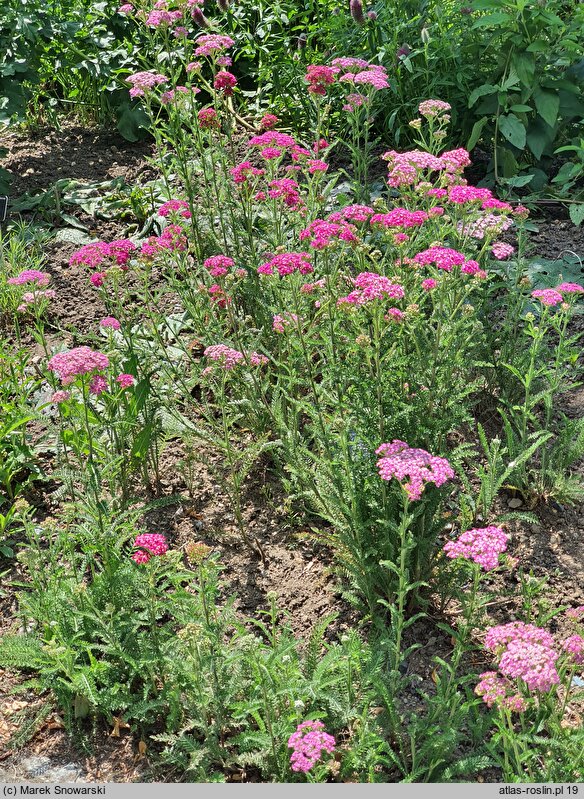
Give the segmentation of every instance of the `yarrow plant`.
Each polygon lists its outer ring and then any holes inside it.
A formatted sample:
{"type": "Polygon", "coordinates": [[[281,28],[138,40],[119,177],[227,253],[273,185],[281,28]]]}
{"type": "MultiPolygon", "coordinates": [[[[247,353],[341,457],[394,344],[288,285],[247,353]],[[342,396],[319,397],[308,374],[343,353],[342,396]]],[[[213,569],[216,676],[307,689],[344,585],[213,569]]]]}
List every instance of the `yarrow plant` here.
{"type": "Polygon", "coordinates": [[[321,721],[305,721],[298,725],[297,729],[289,738],[288,745],[293,751],[290,757],[291,771],[307,774],[323,758],[324,754],[333,754],[335,747],[335,738],[326,732],[324,725],[321,721]]]}

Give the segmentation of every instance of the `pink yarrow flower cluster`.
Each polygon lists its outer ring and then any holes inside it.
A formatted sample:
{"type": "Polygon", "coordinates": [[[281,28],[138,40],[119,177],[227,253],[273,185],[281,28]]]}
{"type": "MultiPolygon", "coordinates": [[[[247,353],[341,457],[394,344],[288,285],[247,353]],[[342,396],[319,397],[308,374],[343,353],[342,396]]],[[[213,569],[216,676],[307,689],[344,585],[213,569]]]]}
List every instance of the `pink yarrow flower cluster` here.
{"type": "Polygon", "coordinates": [[[194,51],[194,56],[210,56],[227,49],[233,46],[234,40],[227,35],[215,34],[203,34],[196,39],[196,47],[194,51]]]}
{"type": "Polygon", "coordinates": [[[305,79],[308,84],[308,92],[315,95],[322,96],[326,96],[327,87],[334,83],[335,78],[339,71],[338,67],[334,67],[323,65],[308,65],[305,79]]]}
{"type": "Polygon", "coordinates": [[[371,227],[390,228],[409,228],[422,225],[428,218],[428,214],[422,210],[412,211],[402,208],[396,208],[385,214],[374,214],[370,220],[371,227]]]}
{"type": "Polygon", "coordinates": [[[101,352],[92,350],[86,346],[81,346],[68,351],[58,353],[51,358],[48,362],[47,368],[57,374],[63,385],[69,385],[78,376],[102,371],[109,366],[109,358],[101,352]]]}
{"type": "Polygon", "coordinates": [[[444,551],[448,557],[452,559],[461,558],[472,561],[480,566],[486,571],[497,568],[499,561],[499,555],[506,550],[509,537],[499,526],[489,526],[485,528],[472,529],[463,533],[454,541],[447,542],[444,547],[444,551]]]}
{"type": "Polygon", "coordinates": [[[173,215],[179,215],[186,219],[190,219],[192,215],[190,211],[188,202],[176,199],[170,199],[158,208],[158,214],[163,217],[167,217],[173,215]]]}
{"type": "Polygon", "coordinates": [[[432,118],[446,114],[451,110],[450,104],[444,101],[432,99],[428,99],[419,104],[418,110],[421,115],[427,118],[432,118]]]}
{"type": "Polygon", "coordinates": [[[155,534],[145,533],[137,536],[134,542],[134,548],[138,548],[138,551],[133,554],[132,559],[138,564],[145,564],[149,562],[153,556],[159,556],[165,554],[168,550],[168,545],[165,536],[160,534],[155,534]]]}
{"type": "Polygon", "coordinates": [[[292,252],[290,253],[281,253],[272,257],[270,261],[266,262],[258,267],[258,273],[264,275],[273,275],[275,271],[282,277],[289,275],[296,271],[303,275],[313,272],[313,267],[310,261],[310,254],[306,252],[292,252]]]}
{"type": "Polygon", "coordinates": [[[108,316],[100,320],[99,326],[106,329],[120,330],[121,326],[120,322],[116,318],[111,316],[108,316]]]}
{"type": "Polygon", "coordinates": [[[494,706],[505,708],[514,712],[523,712],[527,706],[525,699],[518,693],[514,693],[511,683],[506,679],[494,671],[485,672],[480,675],[481,680],[475,688],[475,693],[483,698],[488,707],[494,706]]]}
{"type": "MultiPolygon", "coordinates": [[[[208,346],[204,351],[203,355],[211,360],[219,363],[223,369],[227,371],[231,370],[241,363],[246,361],[245,355],[239,351],[222,344],[208,346]]],[[[268,363],[267,357],[252,350],[249,354],[249,363],[253,366],[258,366],[268,363]]]]}
{"type": "Polygon", "coordinates": [[[136,73],[127,77],[126,80],[132,87],[129,92],[131,97],[143,97],[148,92],[157,86],[168,82],[168,78],[162,74],[145,71],[136,73]]]}
{"type": "Polygon", "coordinates": [[[427,249],[414,256],[414,262],[421,265],[430,265],[434,264],[437,268],[447,272],[451,272],[455,266],[460,266],[463,273],[471,275],[476,275],[480,277],[486,277],[486,273],[480,269],[479,264],[473,260],[467,260],[465,255],[451,248],[436,246],[427,249]]]}
{"type": "Polygon", "coordinates": [[[555,665],[558,655],[554,648],[553,638],[548,632],[532,625],[518,622],[511,623],[490,628],[487,632],[485,639],[485,647],[499,656],[499,670],[504,676],[522,679],[529,689],[545,692],[560,681],[555,665]]]}
{"type": "Polygon", "coordinates": [[[235,184],[245,184],[252,178],[260,177],[265,174],[265,170],[256,167],[249,161],[244,161],[231,169],[230,171],[235,184]]]}
{"type": "Polygon", "coordinates": [[[404,289],[401,285],[392,283],[389,278],[375,273],[362,272],[352,281],[356,289],[346,296],[339,299],[337,305],[351,305],[360,306],[378,299],[402,299],[405,295],[404,289]]]}
{"type": "Polygon", "coordinates": [[[297,325],[298,321],[298,317],[295,313],[286,312],[282,314],[277,314],[273,316],[273,320],[272,327],[273,331],[280,334],[284,333],[286,328],[292,325],[297,325]]]}
{"type": "Polygon", "coordinates": [[[408,444],[398,439],[391,442],[383,444],[376,450],[376,454],[381,456],[377,463],[378,468],[381,479],[388,481],[395,479],[401,483],[411,501],[419,500],[426,484],[432,484],[439,487],[454,477],[454,471],[446,459],[432,455],[424,450],[416,448],[410,448],[408,444]]]}
{"type": "Polygon", "coordinates": [[[584,664],[584,638],[578,634],[574,634],[563,641],[562,646],[562,650],[568,655],[570,660],[575,664],[580,665],[584,664]]]}
{"type": "Polygon", "coordinates": [[[237,84],[237,79],[233,74],[226,70],[222,70],[216,74],[213,84],[214,88],[218,91],[222,91],[225,96],[231,96],[233,93],[233,89],[237,84]]]}
{"type": "Polygon", "coordinates": [[[496,242],[492,245],[491,250],[493,257],[499,260],[504,260],[510,257],[514,252],[514,247],[510,245],[503,242],[496,242]]]}
{"type": "Polygon", "coordinates": [[[44,287],[49,284],[51,279],[50,275],[41,271],[32,269],[33,270],[23,270],[16,276],[8,279],[8,284],[15,285],[23,285],[31,283],[39,287],[44,287]]]}
{"type": "Polygon", "coordinates": [[[257,147],[261,148],[270,147],[276,147],[284,149],[296,146],[296,141],[292,136],[273,130],[269,130],[261,134],[251,137],[248,143],[248,147],[257,147]]]}
{"type": "Polygon", "coordinates": [[[290,737],[288,741],[288,747],[293,749],[290,759],[292,771],[306,773],[323,757],[323,753],[333,754],[335,746],[335,741],[334,737],[325,732],[324,725],[321,721],[305,721],[298,725],[297,729],[290,737]]]}
{"type": "Polygon", "coordinates": [[[308,225],[308,227],[301,231],[300,236],[301,241],[309,240],[309,245],[314,249],[321,250],[336,242],[354,243],[358,241],[355,227],[347,222],[332,222],[320,219],[316,219],[308,225]]]}
{"type": "Polygon", "coordinates": [[[109,265],[117,265],[123,268],[127,266],[127,264],[136,248],[136,246],[130,239],[122,239],[109,242],[94,242],[86,245],[73,253],[69,261],[69,265],[84,265],[94,269],[100,266],[105,262],[109,262],[109,265]]]}
{"type": "Polygon", "coordinates": [[[353,222],[367,222],[374,213],[374,209],[365,205],[353,204],[343,208],[339,211],[331,213],[328,217],[328,220],[332,222],[340,222],[344,221],[353,222]]]}
{"type": "Polygon", "coordinates": [[[163,252],[183,251],[187,249],[188,244],[187,239],[180,225],[170,224],[165,228],[160,236],[150,236],[147,241],[143,243],[140,252],[142,258],[149,260],[157,256],[163,252]]]}
{"type": "Polygon", "coordinates": [[[222,255],[208,257],[204,262],[204,266],[212,276],[218,278],[227,275],[229,270],[234,266],[234,260],[228,256],[222,255]]]}

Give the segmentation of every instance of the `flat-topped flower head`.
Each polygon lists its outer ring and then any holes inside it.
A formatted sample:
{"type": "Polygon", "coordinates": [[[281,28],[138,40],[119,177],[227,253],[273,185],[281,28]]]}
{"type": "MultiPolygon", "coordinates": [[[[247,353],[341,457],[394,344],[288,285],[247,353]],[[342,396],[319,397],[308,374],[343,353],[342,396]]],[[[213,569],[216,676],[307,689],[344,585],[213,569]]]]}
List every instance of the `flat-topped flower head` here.
{"type": "Polygon", "coordinates": [[[340,298],[337,303],[339,305],[350,305],[361,306],[378,299],[402,299],[405,295],[404,289],[400,284],[392,283],[390,279],[386,277],[375,273],[363,272],[358,275],[353,281],[355,290],[345,297],[340,298]]]}
{"type": "Polygon", "coordinates": [[[288,747],[293,749],[290,759],[292,771],[306,773],[323,757],[323,753],[333,754],[335,746],[335,741],[334,737],[325,732],[323,723],[319,721],[305,721],[299,725],[288,741],[288,747]]]}
{"type": "Polygon", "coordinates": [[[168,78],[162,74],[149,71],[144,71],[132,74],[126,78],[126,82],[132,86],[129,93],[131,97],[143,97],[149,92],[157,86],[168,82],[168,78]]]}
{"type": "Polygon", "coordinates": [[[418,107],[418,112],[427,118],[432,118],[446,113],[451,110],[450,104],[444,101],[433,99],[429,99],[420,103],[418,107]]]}
{"type": "Polygon", "coordinates": [[[467,260],[465,255],[451,248],[437,246],[426,249],[414,256],[414,261],[421,265],[429,265],[434,264],[437,268],[448,272],[452,271],[454,266],[462,266],[467,260]]]}
{"type": "Polygon", "coordinates": [[[555,290],[556,291],[563,294],[566,293],[584,293],[584,288],[581,284],[565,282],[557,286],[555,290]]]}
{"type": "Polygon", "coordinates": [[[137,536],[134,542],[134,547],[139,550],[133,554],[132,559],[138,564],[144,564],[149,562],[152,557],[165,554],[168,550],[168,545],[165,536],[160,534],[155,534],[145,533],[137,536]]]}
{"type": "MultiPolygon", "coordinates": [[[[239,351],[222,344],[208,346],[204,351],[204,356],[217,363],[225,370],[229,371],[233,369],[239,364],[244,363],[246,359],[245,355],[239,351]]],[[[253,351],[249,353],[249,363],[253,366],[258,366],[268,363],[267,357],[259,353],[253,351]]]]}
{"type": "Polygon", "coordinates": [[[338,68],[324,65],[308,65],[305,79],[308,84],[308,92],[315,95],[326,96],[327,87],[333,83],[339,71],[338,68]]]}
{"type": "Polygon", "coordinates": [[[479,565],[486,571],[497,568],[499,561],[499,555],[506,551],[509,536],[500,527],[494,526],[472,529],[463,533],[454,541],[447,542],[444,547],[444,551],[449,558],[453,559],[460,558],[471,561],[479,565]]]}
{"type": "Polygon", "coordinates": [[[223,51],[233,46],[234,42],[228,35],[215,34],[203,34],[197,38],[194,53],[195,56],[209,56],[223,51]]]}
{"type": "Polygon", "coordinates": [[[48,362],[47,368],[57,374],[64,386],[68,385],[78,376],[103,371],[109,366],[109,358],[101,352],[92,350],[86,346],[81,346],[67,351],[58,353],[51,358],[48,362]]]}
{"type": "Polygon", "coordinates": [[[121,326],[120,322],[116,318],[111,316],[107,316],[100,320],[100,327],[107,329],[120,330],[121,326]]]}
{"type": "Polygon", "coordinates": [[[496,242],[491,246],[491,251],[494,257],[498,260],[504,260],[510,257],[515,251],[513,246],[502,242],[496,242]]]}
{"type": "Polygon", "coordinates": [[[294,138],[288,134],[273,130],[268,130],[261,134],[251,137],[248,143],[248,147],[256,147],[263,148],[267,147],[290,148],[295,146],[296,142],[294,138]]]}
{"type": "Polygon", "coordinates": [[[272,257],[270,261],[266,262],[258,267],[258,273],[265,275],[273,275],[276,271],[280,277],[289,275],[296,271],[303,275],[313,272],[313,267],[310,261],[311,255],[306,252],[292,252],[290,253],[281,253],[272,257]]]}
{"type": "Polygon", "coordinates": [[[489,672],[485,672],[480,675],[480,681],[475,688],[475,693],[482,698],[488,707],[494,706],[508,709],[512,712],[523,712],[527,706],[525,699],[519,694],[513,692],[513,688],[509,680],[503,677],[493,670],[489,672]]]}
{"type": "Polygon", "coordinates": [[[422,225],[428,218],[428,214],[423,210],[413,211],[402,208],[395,208],[387,213],[381,214],[374,214],[370,220],[371,227],[390,228],[409,228],[422,225]]]}
{"type": "Polygon", "coordinates": [[[562,303],[564,300],[563,296],[557,290],[551,289],[539,289],[531,292],[532,297],[539,300],[545,307],[553,307],[562,303]]]}
{"type": "Polygon", "coordinates": [[[376,454],[381,456],[377,463],[378,468],[381,479],[389,481],[396,478],[401,484],[411,501],[419,500],[427,483],[439,487],[454,477],[454,471],[446,459],[432,455],[425,450],[409,447],[408,443],[398,440],[383,444],[376,450],[376,454]]]}
{"type": "Polygon", "coordinates": [[[210,273],[214,277],[222,277],[228,274],[228,271],[233,267],[235,263],[233,259],[224,255],[218,255],[209,257],[205,260],[203,265],[210,273]]]}
{"type": "Polygon", "coordinates": [[[320,219],[316,219],[308,225],[309,226],[300,232],[300,241],[308,240],[311,247],[317,250],[321,250],[338,242],[353,243],[358,241],[355,227],[347,222],[332,222],[320,219]]]}
{"type": "Polygon", "coordinates": [[[222,70],[217,73],[214,79],[213,85],[216,90],[222,91],[225,96],[231,96],[233,93],[233,89],[237,84],[237,79],[233,74],[226,70],[222,70]]]}
{"type": "Polygon", "coordinates": [[[176,199],[171,199],[162,204],[158,210],[158,215],[165,217],[172,215],[178,215],[189,220],[191,218],[191,214],[188,202],[176,199]]]}
{"type": "Polygon", "coordinates": [[[44,287],[48,285],[51,279],[50,275],[41,271],[32,269],[22,270],[17,276],[8,279],[8,284],[15,285],[33,284],[39,287],[44,287]]]}

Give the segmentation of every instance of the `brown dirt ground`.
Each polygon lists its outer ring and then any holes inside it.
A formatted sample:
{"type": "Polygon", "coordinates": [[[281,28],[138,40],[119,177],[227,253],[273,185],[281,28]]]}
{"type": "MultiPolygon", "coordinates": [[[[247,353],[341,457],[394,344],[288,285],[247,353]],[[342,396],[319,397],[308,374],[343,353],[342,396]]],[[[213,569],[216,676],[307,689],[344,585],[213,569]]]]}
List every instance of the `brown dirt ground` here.
{"type": "MultiPolygon", "coordinates": [[[[189,539],[201,540],[221,551],[229,592],[238,594],[237,609],[244,615],[267,607],[267,593],[276,592],[278,604],[299,637],[306,637],[315,621],[333,612],[339,615],[331,630],[336,635],[357,623],[358,618],[342,599],[326,547],[317,544],[292,525],[281,507],[280,489],[260,474],[252,475],[245,502],[245,515],[250,531],[270,555],[265,564],[238,540],[235,522],[210,467],[199,464],[195,468],[196,495],[184,505],[167,507],[147,516],[146,523],[152,530],[164,529],[174,547],[182,547],[189,539]]],[[[86,730],[85,751],[66,736],[56,712],[50,711],[22,750],[10,743],[25,719],[32,719],[45,700],[26,688],[21,676],[0,671],[0,779],[23,779],[22,759],[32,755],[47,756],[53,764],[78,763],[82,781],[140,781],[148,769],[148,753],[140,756],[139,743],[124,729],[118,738],[101,727],[86,730]]],[[[145,160],[153,154],[151,143],[127,144],[114,133],[66,123],[60,132],[49,131],[34,140],[24,134],[10,133],[2,142],[10,151],[3,163],[14,175],[12,194],[45,192],[57,179],[70,178],[93,182],[122,176],[129,183],[150,180],[155,172],[145,160]]],[[[545,506],[536,509],[538,524],[514,526],[510,552],[538,577],[549,577],[547,598],[553,607],[584,605],[584,561],[581,542],[584,535],[584,505],[569,508],[545,506]]],[[[52,241],[47,248],[47,269],[61,298],[53,307],[53,329],[90,331],[105,312],[84,273],[68,266],[69,257],[78,244],[52,241]]],[[[570,251],[584,258],[584,226],[578,230],[565,220],[548,214],[530,240],[537,255],[552,259],[570,251]]],[[[432,688],[433,656],[447,657],[452,642],[427,619],[410,630],[409,636],[425,643],[408,664],[426,690],[432,688]]],[[[187,487],[175,466],[183,456],[179,442],[174,441],[164,452],[161,473],[167,476],[161,486],[162,493],[187,495],[187,487]]],[[[0,592],[0,608],[4,630],[12,624],[17,605],[11,591],[0,592]]],[[[567,398],[566,412],[575,417],[583,414],[584,389],[577,388],[567,398]]],[[[123,228],[119,223],[93,220],[100,239],[119,237],[123,228]]],[[[493,617],[512,620],[517,607],[505,602],[492,609],[493,617]]],[[[48,496],[41,501],[44,513],[55,513],[48,496]]],[[[71,212],[86,225],[90,220],[81,211],[71,212]]],[[[17,578],[17,570],[8,575],[8,580],[17,578]]],[[[455,607],[447,617],[454,621],[455,607]]]]}

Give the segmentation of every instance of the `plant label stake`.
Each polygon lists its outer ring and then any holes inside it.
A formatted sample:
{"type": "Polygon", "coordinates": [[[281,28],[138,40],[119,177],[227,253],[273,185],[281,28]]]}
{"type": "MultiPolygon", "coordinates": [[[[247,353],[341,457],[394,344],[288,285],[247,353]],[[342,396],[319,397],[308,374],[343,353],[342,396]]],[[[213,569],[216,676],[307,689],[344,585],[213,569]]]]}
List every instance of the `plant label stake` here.
{"type": "Polygon", "coordinates": [[[4,222],[6,218],[8,205],[8,196],[0,196],[0,222],[4,222]]]}

